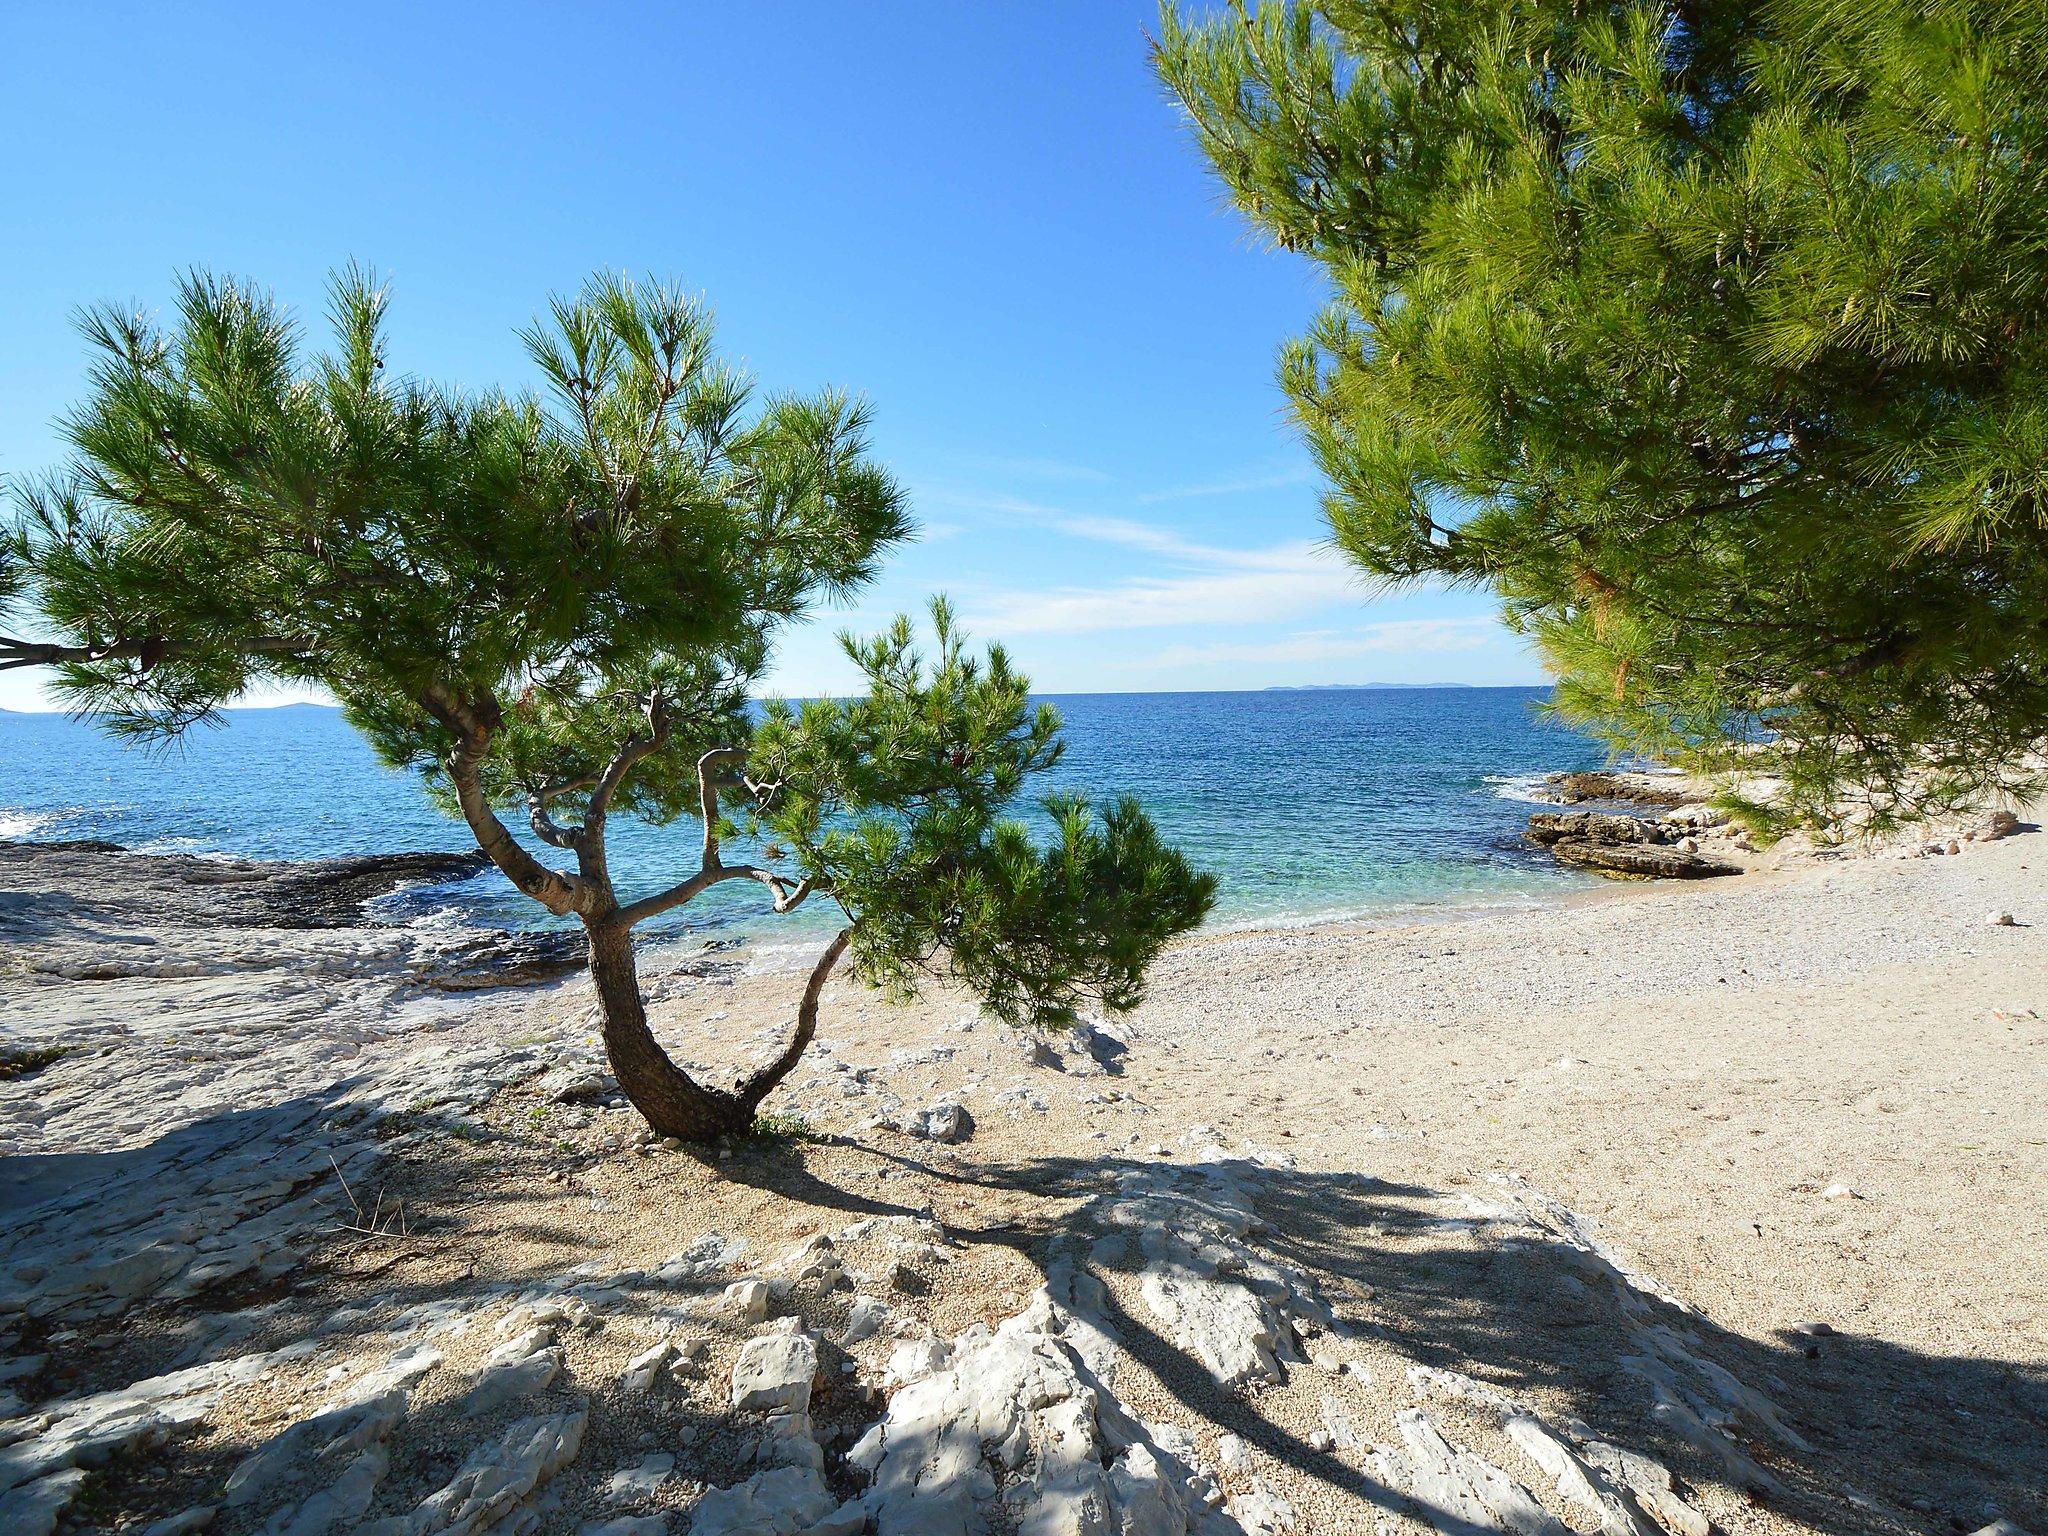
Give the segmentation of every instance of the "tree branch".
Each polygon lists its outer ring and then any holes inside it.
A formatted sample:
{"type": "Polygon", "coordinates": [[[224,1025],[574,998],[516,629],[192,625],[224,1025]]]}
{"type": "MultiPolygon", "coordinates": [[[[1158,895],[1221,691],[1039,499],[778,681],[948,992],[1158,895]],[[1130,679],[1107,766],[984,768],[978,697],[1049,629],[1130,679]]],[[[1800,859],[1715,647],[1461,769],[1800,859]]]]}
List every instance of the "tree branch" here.
{"type": "Polygon", "coordinates": [[[439,722],[456,735],[459,742],[444,764],[466,821],[480,848],[517,888],[557,916],[582,911],[588,904],[588,888],[575,877],[549,868],[521,847],[493,810],[481,782],[481,765],[489,749],[491,733],[501,717],[495,700],[486,695],[476,701],[464,700],[437,682],[422,689],[418,702],[439,722]]]}
{"type": "Polygon", "coordinates": [[[664,703],[657,697],[648,702],[649,731],[647,735],[630,738],[591,787],[585,825],[600,823],[607,812],[610,802],[636,765],[665,745],[669,737],[670,727],[664,703]]]}
{"type": "Polygon", "coordinates": [[[773,891],[773,911],[779,915],[794,911],[808,896],[830,889],[808,878],[792,883],[778,873],[753,865],[728,865],[720,863],[704,869],[668,889],[619,908],[617,920],[628,926],[687,903],[714,885],[731,879],[753,879],[773,891]]]}
{"type": "Polygon", "coordinates": [[[809,974],[799,1008],[796,1027],[788,1044],[777,1057],[737,1086],[734,1096],[749,1116],[795,1065],[814,1037],[822,989],[829,975],[846,948],[850,937],[850,929],[841,928],[829,943],[809,974]]]}
{"type": "Polygon", "coordinates": [[[547,808],[547,799],[542,793],[529,793],[527,804],[529,823],[536,835],[552,846],[572,851],[578,848],[582,840],[582,828],[565,828],[554,821],[547,808]]]}
{"type": "Polygon", "coordinates": [[[721,867],[720,847],[716,829],[719,821],[718,790],[723,781],[719,773],[720,769],[745,761],[747,754],[746,749],[737,747],[713,748],[701,755],[697,763],[702,827],[702,870],[710,871],[721,867]]]}
{"type": "Polygon", "coordinates": [[[312,637],[272,635],[198,641],[180,641],[157,637],[92,646],[34,642],[0,634],[0,671],[30,666],[132,659],[145,659],[151,667],[158,661],[196,654],[229,652],[244,655],[287,654],[314,649],[312,637]]]}

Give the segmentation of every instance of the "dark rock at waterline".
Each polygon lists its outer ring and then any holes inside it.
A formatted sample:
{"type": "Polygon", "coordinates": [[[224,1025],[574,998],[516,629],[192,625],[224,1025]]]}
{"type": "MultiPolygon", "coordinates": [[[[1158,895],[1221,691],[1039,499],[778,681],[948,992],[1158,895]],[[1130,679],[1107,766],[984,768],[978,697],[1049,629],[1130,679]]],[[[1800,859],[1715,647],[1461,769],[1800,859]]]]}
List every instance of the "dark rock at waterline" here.
{"type": "MultiPolygon", "coordinates": [[[[45,843],[0,841],[0,942],[67,942],[80,953],[60,972],[77,980],[130,974],[136,957],[182,930],[260,929],[323,930],[375,927],[364,915],[364,903],[404,886],[469,878],[487,866],[481,854],[403,853],[300,862],[232,861],[126,852],[113,843],[81,840],[45,843]]],[[[517,933],[481,927],[404,931],[404,963],[414,984],[442,991],[461,992],[540,983],[578,972],[585,963],[583,936],[576,928],[517,933]]]]}
{"type": "Polygon", "coordinates": [[[1741,874],[1741,867],[1679,848],[1649,843],[1607,843],[1569,840],[1553,842],[1549,848],[1559,863],[1618,878],[1651,879],[1693,879],[1741,874]]]}
{"type": "Polygon", "coordinates": [[[66,842],[0,842],[0,928],[52,921],[67,907],[99,915],[183,926],[310,929],[361,926],[364,903],[405,885],[470,878],[487,866],[481,853],[399,853],[296,862],[209,859],[128,852],[113,844],[92,839],[66,842]]]}
{"type": "Polygon", "coordinates": [[[1559,863],[1619,878],[1702,878],[1741,873],[1739,867],[1670,844],[1671,833],[1661,824],[1632,816],[1591,812],[1544,812],[1531,815],[1525,837],[1548,848],[1559,863]]]}
{"type": "Polygon", "coordinates": [[[1545,780],[1546,791],[1560,803],[1571,804],[1583,801],[1599,801],[1667,807],[1684,803],[1687,797],[1679,781],[1661,775],[1604,771],[1550,773],[1545,780]]]}
{"type": "Polygon", "coordinates": [[[1532,841],[1548,846],[1569,842],[1605,845],[1663,844],[1667,839],[1664,829],[1656,823],[1629,815],[1589,812],[1539,812],[1530,816],[1525,835],[1532,841]]]}
{"type": "Polygon", "coordinates": [[[586,962],[585,940],[581,929],[560,929],[517,934],[485,931],[462,935],[417,972],[416,980],[439,991],[459,992],[538,984],[582,971],[586,962]]]}

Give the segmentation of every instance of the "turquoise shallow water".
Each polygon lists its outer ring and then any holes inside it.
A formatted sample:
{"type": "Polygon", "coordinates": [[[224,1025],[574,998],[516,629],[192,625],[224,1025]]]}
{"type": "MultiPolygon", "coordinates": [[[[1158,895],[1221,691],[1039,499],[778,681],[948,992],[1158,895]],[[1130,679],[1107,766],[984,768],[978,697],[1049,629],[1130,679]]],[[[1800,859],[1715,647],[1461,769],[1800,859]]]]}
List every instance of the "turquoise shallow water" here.
{"type": "MultiPolygon", "coordinates": [[[[1346,689],[1220,693],[1073,695],[1053,699],[1068,721],[1069,753],[1046,787],[1100,795],[1138,794],[1167,834],[1220,880],[1219,926],[1442,911],[1460,906],[1531,902],[1580,882],[1519,842],[1527,789],[1543,772],[1597,766],[1599,748],[1538,716],[1543,689],[1346,689]]],[[[290,859],[415,849],[468,849],[466,829],[434,811],[410,778],[384,770],[332,708],[232,710],[224,728],[199,733],[168,757],[125,748],[63,716],[0,713],[0,838],[106,838],[140,850],[290,859]]],[[[395,921],[537,926],[550,920],[492,871],[454,886],[405,892],[381,905],[380,915],[395,921]]],[[[614,822],[612,865],[624,891],[657,889],[686,873],[694,853],[692,827],[653,828],[614,822]]],[[[796,921],[761,918],[746,892],[677,918],[680,925],[765,934],[796,921]]]]}

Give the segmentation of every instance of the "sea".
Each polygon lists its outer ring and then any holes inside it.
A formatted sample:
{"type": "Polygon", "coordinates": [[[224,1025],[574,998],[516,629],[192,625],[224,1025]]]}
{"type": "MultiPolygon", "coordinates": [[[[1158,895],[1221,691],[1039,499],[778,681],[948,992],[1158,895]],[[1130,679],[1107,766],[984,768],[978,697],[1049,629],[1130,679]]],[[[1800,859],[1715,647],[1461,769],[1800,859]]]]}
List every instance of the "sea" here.
{"type": "MultiPolygon", "coordinates": [[[[1169,839],[1220,882],[1211,926],[1226,929],[1350,920],[1429,919],[1477,907],[1536,906],[1585,883],[1519,837],[1546,773],[1600,766],[1603,748],[1545,716],[1543,688],[1357,688],[1053,696],[1066,722],[1067,755],[1037,788],[1107,798],[1136,794],[1169,839]]],[[[0,712],[0,840],[105,839],[142,852],[279,860],[472,847],[465,826],[438,813],[413,777],[383,767],[334,707],[305,704],[226,711],[221,726],[196,731],[170,751],[126,745],[62,714],[0,712]]],[[[402,890],[372,905],[379,922],[531,928],[558,923],[490,869],[468,879],[402,890]]],[[[837,914],[807,908],[782,919],[763,911],[759,889],[737,882],[662,920],[670,934],[795,943],[837,914]]],[[[623,899],[662,888],[689,873],[696,855],[694,822],[657,827],[613,819],[610,862],[623,899]]]]}

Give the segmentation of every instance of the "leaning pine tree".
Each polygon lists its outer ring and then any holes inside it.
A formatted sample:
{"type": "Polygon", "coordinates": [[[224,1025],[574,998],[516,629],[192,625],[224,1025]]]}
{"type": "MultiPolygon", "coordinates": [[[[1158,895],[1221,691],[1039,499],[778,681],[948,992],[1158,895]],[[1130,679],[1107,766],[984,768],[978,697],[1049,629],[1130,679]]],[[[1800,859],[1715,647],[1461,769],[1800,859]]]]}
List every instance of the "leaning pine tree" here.
{"type": "Polygon", "coordinates": [[[1329,483],[1325,506],[1339,544],[1375,576],[1490,585],[1557,675],[1559,704],[1624,748],[1711,767],[1758,766],[1782,776],[1776,817],[1835,826],[1846,790],[1866,826],[2035,783],[2048,726],[2048,5],[2019,0],[1272,0],[1187,19],[1168,6],[1156,61],[1229,195],[1265,234],[1326,270],[1333,303],[1309,334],[1283,352],[1282,383],[1329,483]]]}
{"type": "Polygon", "coordinates": [[[900,490],[866,455],[863,408],[837,395],[751,402],[748,381],[715,361],[706,313],[668,288],[600,278],[524,338],[550,396],[460,395],[386,374],[382,293],[355,271],[333,285],[334,355],[302,362],[293,326],[271,301],[235,283],[188,278],[170,331],[117,310],[91,313],[92,393],[66,424],[77,457],[64,476],[27,488],[0,557],[0,612],[36,610],[38,635],[0,636],[0,667],[49,665],[64,699],[120,734],[173,739],[257,683],[324,686],[388,762],[415,768],[520,892],[584,926],[605,1045],[621,1088],[657,1131],[697,1142],[744,1128],[811,1040],[825,979],[843,957],[860,979],[905,995],[933,976],[962,982],[1005,1021],[1057,1022],[1084,1004],[1130,1009],[1162,944],[1200,922],[1214,893],[1128,799],[1097,813],[1079,799],[1050,799],[1040,836],[1004,813],[1062,750],[1056,713],[1037,705],[999,648],[972,656],[941,602],[929,656],[904,620],[880,639],[846,643],[868,686],[851,700],[748,707],[778,627],[868,579],[880,554],[909,533],[900,490]],[[651,1032],[637,980],[633,928],[726,882],[750,882],[777,913],[829,903],[841,917],[806,981],[788,1047],[733,1087],[698,1082],[674,1064],[651,1032]],[[607,820],[698,821],[691,866],[665,890],[622,894],[607,863],[607,820]],[[759,857],[727,860],[726,844],[744,835],[759,857]],[[515,837],[502,812],[523,816],[533,840],[515,837]]]}

